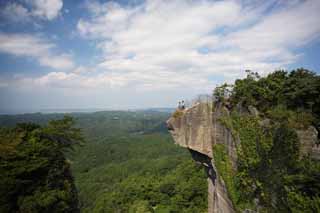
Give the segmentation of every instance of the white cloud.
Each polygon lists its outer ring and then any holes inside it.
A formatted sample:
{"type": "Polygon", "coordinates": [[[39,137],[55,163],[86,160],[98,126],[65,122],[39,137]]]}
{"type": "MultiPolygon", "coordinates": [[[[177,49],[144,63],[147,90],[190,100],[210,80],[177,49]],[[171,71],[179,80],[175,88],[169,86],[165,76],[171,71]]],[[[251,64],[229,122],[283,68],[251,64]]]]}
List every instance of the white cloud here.
{"type": "Polygon", "coordinates": [[[86,5],[93,16],[89,19],[80,19],[77,27],[80,34],[86,38],[98,41],[98,46],[104,53],[104,60],[100,63],[99,67],[124,78],[131,76],[128,82],[140,82],[140,85],[151,85],[155,88],[161,88],[160,83],[165,87],[173,85],[183,87],[186,80],[189,87],[196,88],[200,82],[210,83],[209,79],[216,77],[226,79],[241,76],[244,69],[250,69],[263,73],[278,68],[282,68],[298,60],[300,53],[294,53],[293,48],[300,47],[318,38],[320,34],[320,1],[316,0],[288,2],[269,1],[265,3],[261,1],[250,2],[240,1],[199,1],[177,0],[166,1],[160,0],[148,0],[144,3],[135,7],[122,6],[114,2],[100,4],[96,2],[90,2],[86,5]],[[174,81],[170,78],[181,78],[174,81]]]}
{"type": "Polygon", "coordinates": [[[1,52],[13,55],[18,56],[30,57],[38,61],[40,65],[50,67],[56,69],[70,69],[74,66],[71,55],[62,54],[58,54],[54,52],[55,46],[54,44],[38,36],[31,35],[27,34],[10,34],[0,33],[0,52],[1,52]]]}
{"type": "Polygon", "coordinates": [[[288,8],[266,17],[257,24],[247,29],[230,34],[226,39],[229,43],[249,52],[252,51],[268,51],[272,50],[273,52],[279,50],[278,56],[279,54],[286,53],[290,54],[290,47],[299,47],[306,44],[320,36],[320,1],[316,0],[308,0],[298,5],[296,4],[288,8]]]}
{"type": "MultiPolygon", "coordinates": [[[[182,76],[169,72],[164,72],[157,76],[155,76],[151,73],[142,75],[138,72],[132,72],[125,75],[121,74],[106,72],[100,73],[93,75],[88,75],[83,73],[73,72],[49,72],[48,74],[34,78],[22,76],[17,76],[12,83],[17,87],[41,88],[61,88],[86,90],[103,89],[130,89],[134,87],[136,91],[140,91],[151,90],[149,91],[162,90],[169,91],[172,89],[177,89],[177,86],[182,86],[187,87],[190,81],[195,80],[187,76],[182,76]]],[[[209,81],[204,80],[197,81],[197,86],[202,89],[196,91],[204,90],[205,85],[209,85],[209,81]]]]}
{"type": "Polygon", "coordinates": [[[59,14],[63,6],[63,0],[25,0],[32,6],[32,10],[31,12],[33,16],[39,17],[43,19],[51,20],[57,17],[59,14]]]}
{"type": "Polygon", "coordinates": [[[0,17],[9,21],[18,22],[28,22],[36,18],[43,20],[52,20],[59,16],[63,6],[63,0],[24,0],[23,3],[8,2],[1,11],[0,13],[0,17]]]}
{"type": "Polygon", "coordinates": [[[15,3],[9,3],[4,6],[4,7],[0,12],[0,17],[9,21],[16,22],[25,22],[30,21],[30,15],[28,9],[19,4],[15,3]]]}

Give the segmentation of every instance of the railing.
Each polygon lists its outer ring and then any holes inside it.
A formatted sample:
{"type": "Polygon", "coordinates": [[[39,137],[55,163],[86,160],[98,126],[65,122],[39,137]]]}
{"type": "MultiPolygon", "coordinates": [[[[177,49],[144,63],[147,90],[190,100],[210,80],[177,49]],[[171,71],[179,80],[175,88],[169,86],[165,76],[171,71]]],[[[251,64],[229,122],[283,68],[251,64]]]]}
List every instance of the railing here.
{"type": "MultiPolygon", "coordinates": [[[[206,94],[202,94],[200,95],[199,95],[195,98],[191,100],[184,100],[184,104],[182,104],[184,107],[184,109],[187,109],[192,107],[196,105],[201,103],[202,104],[207,104],[211,106],[214,100],[215,100],[213,96],[211,95],[206,94]]],[[[183,109],[183,107],[179,108],[182,109],[183,109]]]]}

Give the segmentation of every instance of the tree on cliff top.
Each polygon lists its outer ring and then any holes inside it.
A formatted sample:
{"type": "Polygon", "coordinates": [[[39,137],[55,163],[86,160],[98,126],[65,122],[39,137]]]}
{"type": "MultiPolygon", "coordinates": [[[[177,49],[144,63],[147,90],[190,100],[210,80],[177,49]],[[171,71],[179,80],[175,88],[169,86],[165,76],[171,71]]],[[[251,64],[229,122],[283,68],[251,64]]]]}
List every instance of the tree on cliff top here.
{"type": "Polygon", "coordinates": [[[236,80],[231,93],[231,101],[233,105],[240,103],[246,106],[251,105],[257,107],[260,112],[266,112],[271,110],[280,106],[289,110],[295,111],[299,113],[303,112],[308,113],[314,118],[312,122],[315,127],[319,130],[320,128],[320,76],[314,72],[301,68],[290,72],[279,70],[269,74],[265,77],[261,77],[255,73],[250,71],[247,72],[247,77],[243,79],[238,79],[236,80]]]}

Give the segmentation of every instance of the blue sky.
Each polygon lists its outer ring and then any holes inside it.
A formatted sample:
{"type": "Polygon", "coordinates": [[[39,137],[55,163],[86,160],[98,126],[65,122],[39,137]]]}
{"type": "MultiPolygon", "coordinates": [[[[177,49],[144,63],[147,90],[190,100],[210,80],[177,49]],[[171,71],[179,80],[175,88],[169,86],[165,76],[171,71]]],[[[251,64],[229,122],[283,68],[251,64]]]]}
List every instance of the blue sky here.
{"type": "Polygon", "coordinates": [[[224,1],[202,0],[158,0],[106,1],[28,0],[0,1],[0,109],[22,110],[56,108],[100,108],[119,109],[175,106],[178,100],[192,98],[198,94],[210,93],[215,86],[224,82],[230,82],[244,76],[244,70],[249,69],[256,71],[263,75],[276,69],[292,69],[304,67],[320,73],[320,0],[271,0],[267,1],[257,0],[232,0],[224,1]]]}

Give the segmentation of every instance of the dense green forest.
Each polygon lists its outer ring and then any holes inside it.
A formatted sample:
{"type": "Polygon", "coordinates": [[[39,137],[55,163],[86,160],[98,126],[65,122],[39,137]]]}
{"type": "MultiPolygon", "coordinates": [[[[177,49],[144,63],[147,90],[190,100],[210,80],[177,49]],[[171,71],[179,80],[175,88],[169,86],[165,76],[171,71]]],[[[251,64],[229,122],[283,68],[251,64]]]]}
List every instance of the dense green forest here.
{"type": "MultiPolygon", "coordinates": [[[[219,145],[213,148],[218,170],[226,181],[229,194],[238,211],[248,208],[268,212],[320,212],[320,162],[309,155],[302,155],[300,151],[302,147],[299,141],[297,131],[308,131],[312,125],[319,131],[320,123],[320,76],[310,71],[303,69],[298,69],[290,72],[279,70],[261,78],[257,73],[247,71],[247,78],[236,80],[234,85],[225,84],[215,89],[214,94],[218,103],[222,103],[231,111],[230,115],[226,114],[220,120],[226,127],[230,129],[235,140],[239,139],[241,143],[237,148],[237,171],[232,170],[224,145],[219,145]],[[246,111],[254,107],[257,109],[259,114],[246,111]]],[[[311,134],[309,130],[306,134],[311,134]]]]}
{"type": "Polygon", "coordinates": [[[64,117],[63,119],[50,121],[48,124],[42,127],[36,124],[30,123],[20,123],[13,129],[1,128],[0,133],[1,142],[0,147],[0,176],[1,180],[0,189],[0,212],[79,212],[78,203],[78,197],[73,178],[70,169],[70,164],[67,160],[64,153],[69,151],[75,144],[79,144],[83,139],[79,128],[73,128],[74,120],[70,117],[64,117]]]}
{"type": "MultiPolygon", "coordinates": [[[[165,121],[171,115],[165,112],[145,111],[128,112],[124,111],[108,111],[92,113],[72,113],[75,127],[81,129],[85,140],[78,145],[72,145],[67,149],[58,149],[59,155],[55,154],[56,158],[63,159],[64,167],[54,167],[57,162],[53,160],[47,164],[41,165],[46,172],[42,173],[44,182],[50,177],[51,166],[61,173],[70,172],[70,166],[73,177],[68,173],[71,183],[76,185],[77,194],[73,187],[74,198],[78,196],[80,212],[206,212],[207,206],[207,186],[205,174],[201,166],[195,164],[192,160],[188,151],[175,145],[166,130],[165,121]],[[73,151],[67,151],[72,147],[73,151]]],[[[6,115],[0,116],[0,126],[9,128],[2,128],[3,134],[8,136],[7,131],[12,132],[12,138],[16,136],[20,123],[32,122],[40,125],[34,125],[36,129],[30,129],[31,132],[46,129],[48,123],[62,122],[64,114],[47,114],[36,113],[21,115],[6,115]],[[48,121],[59,119],[59,121],[48,121]]],[[[1,168],[5,175],[24,168],[28,161],[34,160],[34,166],[39,166],[41,158],[49,158],[53,154],[51,145],[55,145],[57,141],[52,141],[52,144],[43,144],[42,140],[37,141],[47,152],[41,149],[33,150],[21,145],[12,148],[13,157],[18,158],[21,152],[28,151],[23,159],[19,159],[19,168],[12,164],[10,172],[6,164],[1,159],[1,168]]],[[[37,201],[44,206],[34,206],[31,212],[43,212],[43,208],[50,208],[50,202],[64,202],[61,197],[49,194],[41,187],[47,187],[46,183],[38,185],[28,183],[32,189],[25,192],[25,196],[42,198],[37,201]]],[[[12,197],[17,197],[23,192],[15,191],[11,188],[1,189],[1,206],[8,204],[15,205],[11,212],[27,212],[18,200],[14,201],[10,200],[6,193],[13,193],[12,197]]],[[[1,158],[6,158],[5,144],[14,143],[15,137],[9,140],[1,140],[1,158]]],[[[12,176],[11,183],[15,184],[19,181],[17,176],[12,176]]],[[[30,180],[37,179],[38,171],[37,169],[30,180]]],[[[62,177],[55,176],[57,181],[63,181],[62,177]]],[[[33,139],[31,138],[28,146],[33,146],[33,139]]],[[[6,162],[17,163],[8,158],[6,162]]],[[[55,212],[62,212],[59,210],[51,209],[55,212]]]]}

